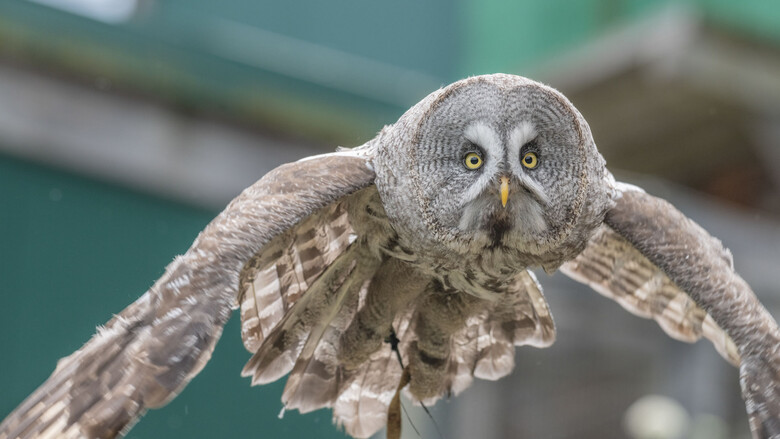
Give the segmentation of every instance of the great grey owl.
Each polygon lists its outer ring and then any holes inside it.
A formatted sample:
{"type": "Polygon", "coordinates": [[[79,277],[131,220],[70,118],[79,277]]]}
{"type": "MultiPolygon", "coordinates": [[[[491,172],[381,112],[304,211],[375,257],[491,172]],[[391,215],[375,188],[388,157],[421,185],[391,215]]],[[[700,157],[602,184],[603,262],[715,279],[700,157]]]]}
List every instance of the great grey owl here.
{"type": "Polygon", "coordinates": [[[731,255],[719,242],[669,204],[632,186],[616,182],[606,168],[583,117],[560,92],[523,77],[500,74],[468,78],[433,92],[363,146],[309,158],[277,168],[249,187],[202,231],[186,254],[176,258],[148,292],[112,319],[77,352],[59,361],[51,377],[0,424],[0,438],[105,438],[123,434],[146,409],[164,406],[205,366],[233,309],[240,308],[243,343],[253,355],[242,372],[258,385],[289,375],[282,397],[285,407],[306,412],[330,406],[335,422],[355,437],[368,437],[383,426],[402,373],[401,358],[411,380],[406,390],[413,400],[427,403],[463,391],[476,378],[495,380],[512,372],[515,345],[549,346],[556,339],[553,321],[540,286],[529,268],[560,271],[614,299],[634,314],[655,319],[670,336],[687,341],[707,337],[727,360],[740,367],[742,388],[754,438],[780,437],[780,332],[775,322],[733,268],[731,255]],[[385,342],[393,334],[398,344],[385,342]]]}

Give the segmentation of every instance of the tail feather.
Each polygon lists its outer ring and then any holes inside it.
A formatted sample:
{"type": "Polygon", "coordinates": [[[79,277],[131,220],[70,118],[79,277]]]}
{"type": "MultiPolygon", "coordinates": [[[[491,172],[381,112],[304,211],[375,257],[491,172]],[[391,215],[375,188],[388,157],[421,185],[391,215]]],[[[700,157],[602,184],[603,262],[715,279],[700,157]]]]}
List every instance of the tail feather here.
{"type": "MultiPolygon", "coordinates": [[[[540,285],[531,271],[521,271],[515,281],[513,289],[502,295],[501,299],[493,303],[486,302],[486,307],[466,320],[466,326],[452,337],[448,369],[443,388],[447,395],[457,395],[468,387],[475,377],[488,380],[497,380],[511,373],[514,367],[515,346],[528,345],[539,347],[549,346],[555,339],[555,326],[540,285]]],[[[433,404],[440,396],[424,402],[433,404]]]]}
{"type": "Polygon", "coordinates": [[[484,350],[486,346],[484,338],[480,337],[480,333],[484,332],[485,318],[485,313],[479,313],[479,314],[469,317],[464,328],[459,332],[453,336],[450,359],[445,387],[448,393],[456,395],[463,391],[471,385],[474,379],[475,365],[479,353],[484,350]]]}
{"type": "MultiPolygon", "coordinates": [[[[386,342],[381,348],[370,356],[369,360],[364,363],[346,380],[342,382],[338,398],[333,407],[334,422],[338,425],[344,427],[348,435],[358,438],[366,438],[371,436],[386,425],[387,419],[387,411],[401,376],[402,370],[395,353],[386,342]]],[[[396,335],[399,339],[399,349],[403,357],[414,336],[414,332],[410,327],[412,312],[408,311],[395,319],[394,326],[396,335]]]]}
{"type": "Polygon", "coordinates": [[[496,380],[510,374],[515,365],[514,358],[515,349],[512,343],[511,334],[507,334],[500,325],[497,325],[495,321],[489,320],[479,326],[478,338],[481,349],[477,353],[473,368],[473,375],[477,378],[489,380],[496,380]]]}

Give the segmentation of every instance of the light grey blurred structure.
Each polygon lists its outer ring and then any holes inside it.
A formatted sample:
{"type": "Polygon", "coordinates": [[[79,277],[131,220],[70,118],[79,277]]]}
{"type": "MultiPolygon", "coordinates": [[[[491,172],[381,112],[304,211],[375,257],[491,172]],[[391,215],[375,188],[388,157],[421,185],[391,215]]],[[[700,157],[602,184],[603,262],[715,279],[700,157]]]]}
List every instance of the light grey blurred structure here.
{"type": "MultiPolygon", "coordinates": [[[[780,263],[780,55],[776,46],[761,43],[711,24],[692,9],[673,6],[613,29],[553,59],[513,73],[527,74],[561,89],[588,119],[598,146],[617,175],[673,202],[731,248],[737,268],[774,316],[780,316],[780,293],[776,278],[780,263]]],[[[720,358],[706,342],[689,345],[669,339],[655,323],[632,316],[611,301],[563,277],[540,274],[558,329],[558,341],[549,349],[519,348],[515,373],[496,383],[478,381],[462,395],[433,408],[436,419],[446,439],[536,438],[542,439],[627,437],[623,425],[626,408],[647,394],[662,394],[680,402],[694,420],[701,416],[716,415],[729,429],[723,437],[746,438],[749,432],[739,392],[737,371],[720,358]]],[[[174,105],[114,88],[110,80],[99,77],[91,82],[0,59],[0,145],[3,153],[62,167],[79,173],[211,208],[222,206],[245,187],[278,164],[334,149],[336,144],[266,127],[254,128],[244,121],[185,111],[174,105]]],[[[437,437],[431,423],[417,410],[410,410],[422,437],[437,437]]],[[[405,102],[417,94],[404,93],[399,99],[405,102]]],[[[407,425],[404,438],[417,437],[407,425]]],[[[424,77],[427,85],[441,78],[424,77]]],[[[361,138],[353,137],[350,146],[360,144],[361,138]]]]}
{"type": "Polygon", "coordinates": [[[115,94],[88,85],[70,82],[0,63],[0,143],[6,151],[15,155],[63,167],[88,175],[117,182],[130,187],[209,207],[221,207],[244,188],[278,165],[309,155],[326,152],[321,145],[277,137],[223,123],[209,118],[183,114],[145,100],[115,94]]]}

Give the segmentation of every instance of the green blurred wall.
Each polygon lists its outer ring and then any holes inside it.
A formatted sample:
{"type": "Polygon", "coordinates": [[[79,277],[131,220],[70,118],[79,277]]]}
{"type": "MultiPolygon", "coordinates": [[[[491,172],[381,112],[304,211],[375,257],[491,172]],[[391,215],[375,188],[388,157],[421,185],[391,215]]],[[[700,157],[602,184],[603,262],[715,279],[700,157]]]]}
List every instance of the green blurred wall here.
{"type": "Polygon", "coordinates": [[[460,76],[498,72],[519,73],[562,52],[582,44],[599,35],[612,26],[635,18],[667,4],[670,0],[547,0],[543,1],[527,0],[518,1],[496,0],[462,0],[461,19],[468,36],[463,39],[464,43],[459,70],[460,76]]]}
{"type": "Polygon", "coordinates": [[[614,26],[627,23],[672,5],[683,6],[702,16],[706,23],[756,39],[775,44],[780,43],[780,0],[746,0],[742,1],[724,0],[531,0],[510,1],[506,0],[461,0],[459,9],[462,26],[460,40],[463,44],[455,73],[457,77],[501,71],[519,73],[562,52],[575,48],[602,34],[614,26]]]}
{"type": "MultiPolygon", "coordinates": [[[[57,360],[77,349],[94,333],[96,325],[102,324],[144,292],[162,272],[174,256],[185,251],[197,234],[216,213],[147,195],[0,155],[0,354],[0,419],[9,413],[53,371],[57,360]]],[[[282,420],[277,419],[283,382],[251,389],[248,379],[240,377],[240,370],[249,357],[240,340],[239,318],[235,316],[228,324],[211,362],[175,400],[163,409],[151,411],[129,434],[128,438],[344,438],[331,423],[330,411],[320,411],[303,416],[289,411],[282,420]]]]}

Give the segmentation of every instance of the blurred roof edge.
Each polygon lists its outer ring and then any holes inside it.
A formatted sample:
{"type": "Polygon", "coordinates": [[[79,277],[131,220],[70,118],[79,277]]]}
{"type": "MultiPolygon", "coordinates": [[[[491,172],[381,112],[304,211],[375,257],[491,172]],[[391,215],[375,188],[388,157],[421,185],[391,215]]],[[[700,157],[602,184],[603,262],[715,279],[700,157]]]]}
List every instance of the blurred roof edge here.
{"type": "MultiPolygon", "coordinates": [[[[297,76],[289,74],[296,66],[284,66],[282,61],[277,62],[274,72],[273,60],[261,66],[255,61],[265,55],[250,47],[235,47],[230,51],[224,51],[229,46],[224,44],[210,53],[195,52],[157,41],[150,45],[122,35],[122,28],[55,11],[48,13],[60,15],[59,20],[81,22],[65,35],[58,36],[7,5],[0,9],[0,61],[60,75],[100,88],[107,83],[113,90],[153,100],[181,111],[215,117],[269,133],[276,133],[322,143],[354,146],[355,142],[373,135],[382,125],[382,121],[395,120],[405,107],[398,99],[413,102],[438,85],[433,78],[398,68],[390,75],[381,76],[374,73],[388,69],[386,65],[364,61],[363,81],[317,83],[317,77],[311,75],[297,76]],[[391,77],[401,77],[405,84],[391,83],[391,77]],[[105,33],[111,33],[111,43],[99,36],[105,33]],[[203,60],[221,58],[220,62],[203,60]]],[[[236,32],[248,31],[239,26],[224,22],[224,26],[236,32]]],[[[335,59],[348,54],[333,50],[330,55],[335,59]]],[[[26,7],[42,8],[37,5],[22,5],[26,7]]],[[[308,44],[299,40],[299,46],[308,44]]]]}
{"type": "Polygon", "coordinates": [[[128,99],[117,93],[108,93],[93,85],[61,80],[48,75],[0,62],[0,147],[4,153],[55,166],[93,177],[208,208],[221,208],[225,203],[274,167],[304,156],[333,151],[335,147],[245,129],[186,112],[174,111],[144,99],[128,99]]]}
{"type": "Polygon", "coordinates": [[[605,82],[627,71],[642,69],[644,75],[655,81],[683,80],[693,86],[708,90],[760,110],[780,108],[780,49],[765,38],[753,37],[716,25],[695,9],[682,5],[672,4],[642,19],[626,24],[546,62],[531,70],[535,76],[566,92],[571,92],[605,82]]]}
{"type": "Polygon", "coordinates": [[[577,49],[539,66],[531,72],[535,77],[556,87],[569,97],[589,122],[600,151],[608,161],[610,167],[659,176],[705,192],[737,205],[780,216],[780,127],[780,49],[763,38],[750,37],[712,24],[707,17],[690,8],[672,5],[642,19],[603,35],[577,49]]]}

